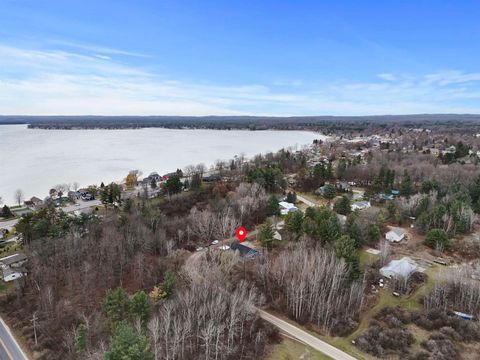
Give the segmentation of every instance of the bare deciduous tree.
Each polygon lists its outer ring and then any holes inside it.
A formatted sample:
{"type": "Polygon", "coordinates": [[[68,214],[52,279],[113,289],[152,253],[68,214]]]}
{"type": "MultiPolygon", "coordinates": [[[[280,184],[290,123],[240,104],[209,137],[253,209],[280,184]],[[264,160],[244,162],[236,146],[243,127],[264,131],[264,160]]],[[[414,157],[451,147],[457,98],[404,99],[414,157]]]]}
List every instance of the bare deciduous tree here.
{"type": "Polygon", "coordinates": [[[478,318],[480,315],[480,281],[472,279],[472,275],[475,275],[477,270],[469,266],[463,266],[439,276],[436,280],[435,285],[431,292],[424,297],[423,305],[428,312],[433,309],[452,310],[464,312],[472,315],[478,318]]]}
{"type": "Polygon", "coordinates": [[[19,206],[20,206],[22,201],[24,197],[23,191],[21,189],[17,189],[14,194],[14,197],[19,206]]]}
{"type": "Polygon", "coordinates": [[[196,166],[196,172],[198,172],[202,177],[206,170],[206,165],[202,163],[201,163],[197,165],[196,166]]]}
{"type": "Polygon", "coordinates": [[[222,291],[215,282],[208,279],[202,281],[192,283],[189,288],[179,293],[176,298],[168,301],[160,306],[157,312],[149,323],[148,327],[156,359],[174,360],[195,358],[205,360],[216,359],[220,360],[238,358],[238,354],[242,353],[242,358],[255,358],[255,347],[264,345],[265,335],[258,337],[258,333],[263,334],[254,305],[258,303],[258,295],[243,282],[238,285],[236,289],[231,292],[222,291]],[[252,346],[255,342],[256,346],[252,346]]]}
{"type": "Polygon", "coordinates": [[[204,241],[211,241],[215,233],[216,229],[217,222],[215,216],[212,212],[208,210],[200,211],[195,207],[191,211],[189,217],[191,227],[190,228],[193,234],[204,241]]]}
{"type": "MultiPolygon", "coordinates": [[[[348,272],[344,260],[337,257],[333,251],[322,248],[312,249],[304,244],[292,250],[282,252],[279,256],[263,263],[264,269],[258,272],[268,278],[263,280],[265,284],[272,283],[273,287],[267,289],[265,294],[272,294],[273,298],[280,297],[285,301],[287,311],[295,320],[312,322],[330,332],[341,324],[350,322],[357,318],[361,310],[364,287],[363,281],[350,283],[347,278],[348,272]]],[[[278,303],[274,298],[271,303],[278,303]]]]}
{"type": "Polygon", "coordinates": [[[388,262],[391,250],[389,242],[385,240],[381,241],[379,246],[380,254],[379,260],[380,262],[380,266],[383,266],[388,262]]]}

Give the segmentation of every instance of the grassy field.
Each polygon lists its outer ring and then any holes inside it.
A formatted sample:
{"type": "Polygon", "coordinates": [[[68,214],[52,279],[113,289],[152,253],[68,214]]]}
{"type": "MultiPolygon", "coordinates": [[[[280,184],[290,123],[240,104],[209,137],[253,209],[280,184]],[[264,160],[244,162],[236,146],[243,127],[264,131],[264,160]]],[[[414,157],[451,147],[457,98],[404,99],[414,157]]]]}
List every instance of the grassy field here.
{"type": "Polygon", "coordinates": [[[17,252],[22,249],[22,246],[16,243],[12,242],[10,243],[4,245],[6,246],[0,247],[0,257],[6,257],[16,253],[17,252]]]}
{"type": "Polygon", "coordinates": [[[368,253],[365,249],[361,249],[359,252],[360,262],[361,267],[363,268],[374,263],[374,262],[378,260],[379,256],[380,255],[376,255],[368,253]]]}
{"type": "Polygon", "coordinates": [[[307,360],[331,360],[331,358],[295,340],[291,339],[287,337],[282,337],[284,340],[280,343],[272,346],[272,348],[270,352],[266,358],[268,360],[300,360],[298,359],[307,360]]]}
{"type": "Polygon", "coordinates": [[[324,206],[328,205],[328,200],[322,197],[320,197],[316,195],[313,193],[304,193],[298,192],[297,194],[310,201],[314,203],[319,206],[324,206]]]}
{"type": "Polygon", "coordinates": [[[0,281],[0,294],[7,293],[10,289],[14,288],[14,283],[12,282],[6,283],[2,281],[0,281]]]}

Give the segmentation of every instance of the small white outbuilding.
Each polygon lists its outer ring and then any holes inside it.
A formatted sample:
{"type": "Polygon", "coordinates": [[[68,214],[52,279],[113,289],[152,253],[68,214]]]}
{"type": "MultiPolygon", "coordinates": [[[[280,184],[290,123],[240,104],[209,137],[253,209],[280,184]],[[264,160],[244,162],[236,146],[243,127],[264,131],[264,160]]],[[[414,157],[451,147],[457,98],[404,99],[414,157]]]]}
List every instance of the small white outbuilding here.
{"type": "Polygon", "coordinates": [[[395,227],[394,228],[390,228],[392,229],[386,233],[385,236],[386,240],[391,241],[389,242],[394,242],[396,243],[401,241],[405,238],[406,234],[405,230],[401,228],[395,227]]]}

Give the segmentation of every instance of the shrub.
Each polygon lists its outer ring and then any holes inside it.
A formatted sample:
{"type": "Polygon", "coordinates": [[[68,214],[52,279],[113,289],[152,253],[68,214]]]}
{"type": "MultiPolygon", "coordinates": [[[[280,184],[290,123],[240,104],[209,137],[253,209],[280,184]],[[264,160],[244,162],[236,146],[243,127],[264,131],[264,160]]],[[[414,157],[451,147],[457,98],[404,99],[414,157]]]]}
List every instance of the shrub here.
{"type": "Polygon", "coordinates": [[[430,247],[434,249],[444,250],[448,250],[450,247],[450,245],[447,233],[444,230],[440,229],[432,229],[427,232],[427,234],[425,240],[425,244],[430,247]]]}
{"type": "Polygon", "coordinates": [[[365,332],[355,339],[357,347],[366,352],[378,357],[383,357],[389,353],[393,352],[396,353],[407,353],[409,348],[415,341],[415,339],[408,329],[401,327],[391,328],[387,328],[383,326],[373,325],[368,328],[365,332]]]}
{"type": "Polygon", "coordinates": [[[351,203],[349,197],[345,195],[342,196],[342,197],[335,202],[334,207],[333,209],[338,213],[344,215],[348,215],[351,211],[351,203]]]}

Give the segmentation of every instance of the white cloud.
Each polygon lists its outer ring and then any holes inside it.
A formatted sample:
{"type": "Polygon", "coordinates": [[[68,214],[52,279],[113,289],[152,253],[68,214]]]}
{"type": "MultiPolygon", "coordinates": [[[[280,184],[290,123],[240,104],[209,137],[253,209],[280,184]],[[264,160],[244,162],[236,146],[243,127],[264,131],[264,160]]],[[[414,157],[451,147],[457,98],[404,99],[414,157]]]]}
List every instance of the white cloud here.
{"type": "Polygon", "coordinates": [[[266,115],[324,115],[400,114],[417,113],[480,113],[480,73],[466,73],[458,71],[445,71],[418,76],[390,73],[379,74],[372,82],[357,83],[351,82],[338,82],[324,85],[312,92],[312,84],[295,81],[281,82],[281,87],[270,87],[260,84],[246,84],[242,86],[232,86],[171,79],[163,74],[153,73],[138,66],[126,65],[113,59],[122,50],[98,51],[98,47],[88,47],[88,51],[95,50],[89,54],[55,50],[39,50],[23,49],[0,44],[0,114],[63,115],[95,114],[102,115],[223,115],[243,114],[266,115]]]}
{"type": "Polygon", "coordinates": [[[109,56],[100,54],[95,54],[94,56],[100,59],[105,60],[110,60],[113,59],[109,56]]]}
{"type": "Polygon", "coordinates": [[[384,80],[389,81],[395,81],[397,79],[394,74],[388,73],[380,73],[382,74],[378,74],[378,77],[384,80]]]}
{"type": "Polygon", "coordinates": [[[48,44],[58,45],[69,48],[73,49],[77,49],[84,50],[89,52],[106,54],[111,55],[118,55],[134,57],[148,57],[147,55],[136,52],[128,51],[102,46],[92,45],[69,41],[59,40],[51,40],[48,44]]]}

